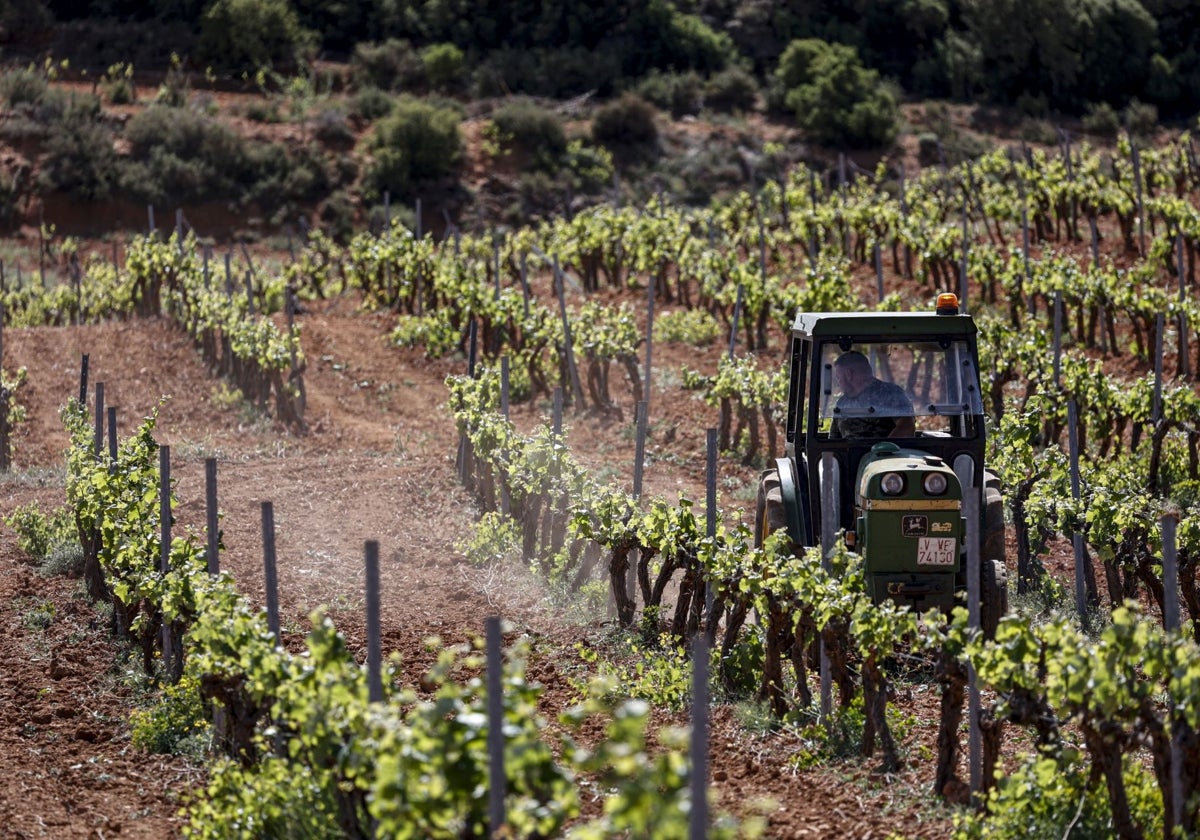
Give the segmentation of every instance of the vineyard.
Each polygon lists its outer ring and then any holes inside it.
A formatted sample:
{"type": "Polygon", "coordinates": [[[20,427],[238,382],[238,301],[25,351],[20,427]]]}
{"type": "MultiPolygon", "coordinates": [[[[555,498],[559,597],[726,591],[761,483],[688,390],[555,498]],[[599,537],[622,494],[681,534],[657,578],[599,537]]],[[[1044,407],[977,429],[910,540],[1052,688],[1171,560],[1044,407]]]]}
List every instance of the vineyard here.
{"type": "Polygon", "coordinates": [[[803,168],[706,211],[655,200],[642,207],[603,207],[512,232],[421,234],[391,223],[339,245],[314,229],[288,254],[221,253],[182,224],[88,253],[69,242],[59,283],[32,272],[4,284],[3,361],[11,444],[3,553],[14,574],[4,621],[32,674],[5,682],[4,750],[21,785],[0,794],[25,836],[313,836],[485,836],[501,819],[513,836],[699,836],[686,726],[708,718],[709,836],[1015,836],[1033,825],[1128,838],[1195,834],[1200,811],[1199,705],[1200,413],[1196,256],[1200,243],[1200,165],[1187,135],[1164,147],[995,152],[961,168],[820,173],[803,168]],[[757,549],[749,526],[759,468],[781,453],[786,338],[795,312],[926,309],[941,290],[953,290],[979,323],[983,394],[991,419],[989,463],[1004,485],[1014,614],[986,641],[960,611],[923,615],[870,603],[856,556],[839,544],[827,559],[776,537],[757,549]],[[32,565],[77,542],[79,581],[66,612],[47,600],[32,565]],[[120,664],[98,684],[139,706],[132,726],[87,703],[55,685],[120,664]],[[148,765],[145,731],[179,734],[208,746],[148,765]],[[695,651],[708,651],[712,705],[695,718],[695,651]],[[22,800],[33,779],[51,779],[78,804],[22,800]],[[494,642],[483,656],[484,618],[504,617],[504,668],[494,642]],[[818,640],[830,654],[830,684],[820,685],[810,654],[818,640]],[[85,790],[120,785],[121,814],[85,790]]]}

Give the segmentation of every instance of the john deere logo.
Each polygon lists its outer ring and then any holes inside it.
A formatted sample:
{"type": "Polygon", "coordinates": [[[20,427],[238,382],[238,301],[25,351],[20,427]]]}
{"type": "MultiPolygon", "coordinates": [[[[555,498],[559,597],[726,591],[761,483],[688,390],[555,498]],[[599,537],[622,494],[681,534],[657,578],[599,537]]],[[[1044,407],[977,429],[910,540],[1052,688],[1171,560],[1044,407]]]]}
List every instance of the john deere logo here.
{"type": "Polygon", "coordinates": [[[923,515],[905,515],[902,520],[902,528],[904,536],[913,537],[925,536],[928,532],[928,518],[923,515]]]}

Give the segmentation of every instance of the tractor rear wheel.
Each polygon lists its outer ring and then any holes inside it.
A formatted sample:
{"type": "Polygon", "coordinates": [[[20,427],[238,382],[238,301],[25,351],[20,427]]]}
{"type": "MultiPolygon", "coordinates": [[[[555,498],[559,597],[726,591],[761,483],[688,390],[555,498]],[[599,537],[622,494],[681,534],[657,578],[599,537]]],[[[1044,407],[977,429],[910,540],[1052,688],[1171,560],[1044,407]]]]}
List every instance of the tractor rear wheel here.
{"type": "Polygon", "coordinates": [[[981,558],[980,623],[985,639],[993,639],[1000,620],[1008,611],[1007,575],[1006,570],[1001,561],[981,558]]]}
{"type": "Polygon", "coordinates": [[[1005,566],[1005,526],[1003,504],[1003,499],[998,489],[988,487],[984,492],[984,505],[983,526],[980,543],[981,559],[998,561],[1005,566]]]}
{"type": "Polygon", "coordinates": [[[980,624],[986,638],[993,638],[1000,619],[1008,612],[1007,574],[1005,562],[1005,526],[1002,496],[997,488],[987,486],[984,493],[984,505],[983,528],[980,540],[980,624]]]}

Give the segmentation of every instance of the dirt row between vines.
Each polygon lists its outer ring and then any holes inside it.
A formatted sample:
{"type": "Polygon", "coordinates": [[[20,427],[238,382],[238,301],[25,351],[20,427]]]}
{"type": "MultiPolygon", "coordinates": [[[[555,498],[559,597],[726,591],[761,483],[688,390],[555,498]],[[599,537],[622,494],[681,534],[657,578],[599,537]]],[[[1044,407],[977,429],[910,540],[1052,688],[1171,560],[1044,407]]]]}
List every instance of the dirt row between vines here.
{"type": "MultiPolygon", "coordinates": [[[[380,541],[386,651],[400,651],[410,684],[431,656],[423,641],[433,635],[451,645],[482,634],[485,615],[499,612],[534,643],[529,676],[544,685],[543,714],[550,720],[576,696],[575,684],[586,672],[573,646],[604,643],[614,633],[609,615],[583,616],[554,603],[521,569],[472,567],[454,546],[469,535],[477,510],[454,476],[455,429],[446,402],[445,375],[462,370],[462,360],[432,360],[388,345],[389,316],[361,312],[352,299],[313,304],[302,316],[310,434],[293,435],[230,399],[226,387],[209,376],[187,337],[164,321],[115,322],[97,326],[8,330],[4,337],[5,369],[28,368],[28,382],[17,394],[30,413],[17,436],[14,472],[1,480],[0,516],[34,500],[47,511],[63,504],[65,435],[57,411],[79,388],[80,355],[89,354],[90,383],[105,382],[105,404],[116,407],[122,437],[165,396],[155,437],[170,448],[178,508],[176,535],[191,527],[203,539],[205,457],[216,457],[224,546],[222,561],[252,600],[262,601],[261,505],[273,503],[285,636],[298,645],[313,609],[326,604],[353,645],[362,643],[362,561],[364,540],[380,541]]],[[[0,836],[26,838],[175,837],[182,827],[178,812],[185,793],[203,783],[204,772],[180,759],[143,754],[129,743],[129,709],[146,698],[126,675],[136,670],[110,642],[103,617],[85,600],[78,580],[41,577],[17,547],[12,529],[0,528],[0,728],[0,836]]],[[[937,691],[931,682],[904,683],[896,702],[907,723],[903,738],[909,768],[894,776],[877,775],[872,760],[853,757],[814,770],[802,767],[803,744],[793,735],[762,735],[740,723],[733,706],[714,707],[710,767],[719,807],[739,811],[768,798],[770,837],[946,836],[950,812],[930,797],[937,722],[937,691]]],[[[702,501],[705,428],[717,425],[716,411],[671,384],[680,364],[714,370],[717,351],[656,347],[646,492],[673,499],[680,490],[702,501]]],[[[568,416],[568,441],[581,460],[628,487],[632,470],[631,406],[626,405],[623,420],[568,416]]],[[[748,508],[757,473],[731,460],[721,459],[721,505],[748,508]]],[[[547,407],[544,402],[513,407],[519,425],[530,426],[547,407]]],[[[686,723],[686,716],[661,714],[660,723],[686,723]]],[[[596,813],[601,803],[585,794],[587,812],[596,813]]],[[[628,404],[629,391],[615,386],[613,390],[628,404]]]]}

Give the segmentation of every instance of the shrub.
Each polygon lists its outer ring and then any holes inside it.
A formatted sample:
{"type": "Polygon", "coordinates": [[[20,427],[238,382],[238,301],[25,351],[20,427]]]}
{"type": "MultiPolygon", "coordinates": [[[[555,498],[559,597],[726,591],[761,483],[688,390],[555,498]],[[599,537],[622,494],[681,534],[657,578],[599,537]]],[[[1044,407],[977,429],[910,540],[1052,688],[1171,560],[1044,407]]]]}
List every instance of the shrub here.
{"type": "Polygon", "coordinates": [[[186,817],[188,821],[181,834],[188,840],[225,840],[230,837],[327,839],[347,836],[337,821],[338,806],[332,793],[336,785],[330,770],[313,768],[304,763],[269,755],[251,767],[242,767],[237,761],[221,760],[209,768],[209,780],[201,790],[189,795],[186,817]]]}
{"type": "Polygon", "coordinates": [[[409,41],[393,38],[381,43],[360,43],[356,45],[350,63],[351,80],[355,87],[359,89],[372,87],[387,90],[423,88],[426,83],[426,71],[424,61],[409,41]]]}
{"type": "Polygon", "coordinates": [[[226,125],[186,109],[171,108],[159,105],[148,108],[134,116],[127,125],[125,135],[130,145],[132,162],[126,173],[126,187],[143,200],[156,203],[170,202],[174,204],[234,197],[241,194],[240,182],[246,172],[248,156],[245,142],[226,125]]]}
{"type": "Polygon", "coordinates": [[[77,578],[83,575],[85,557],[82,546],[77,542],[60,544],[53,548],[40,566],[41,573],[50,577],[55,576],[77,578]]]}
{"type": "Polygon", "coordinates": [[[344,150],[352,148],[355,142],[355,136],[348,123],[345,114],[336,109],[328,108],[318,112],[313,122],[313,136],[326,147],[344,150]]]}
{"type": "Polygon", "coordinates": [[[1147,138],[1152,136],[1157,128],[1158,122],[1158,110],[1153,104],[1141,102],[1135,98],[1126,107],[1123,113],[1125,125],[1130,134],[1136,137],[1147,138]]]}
{"type": "Polygon", "coordinates": [[[614,51],[592,50],[582,47],[553,47],[542,49],[499,49],[490,53],[472,75],[473,93],[480,98],[509,95],[515,93],[550,97],[561,99],[592,91],[603,97],[613,93],[613,83],[622,74],[620,58],[614,51]]]}
{"type": "Polygon", "coordinates": [[[354,97],[352,103],[352,114],[367,122],[372,122],[390,113],[395,105],[395,99],[383,90],[373,87],[361,89],[354,97]]]}
{"type": "Polygon", "coordinates": [[[552,171],[558,168],[567,149],[567,139],[560,119],[552,112],[527,99],[519,98],[505,103],[493,113],[492,120],[500,134],[501,143],[505,150],[523,154],[538,168],[552,171]]]}
{"type": "Polygon", "coordinates": [[[371,146],[375,158],[365,173],[365,192],[372,198],[379,198],[386,190],[396,199],[413,197],[419,184],[453,175],[463,156],[463,143],[459,130],[460,115],[451,108],[435,106],[419,100],[404,98],[397,105],[393,113],[378,124],[371,146]]]}
{"type": "Polygon", "coordinates": [[[17,106],[23,104],[34,104],[42,101],[49,88],[49,84],[44,74],[32,66],[26,68],[7,71],[0,75],[0,95],[11,106],[17,106]]]}
{"type": "Polygon", "coordinates": [[[1120,117],[1110,103],[1102,102],[1089,104],[1082,119],[1083,130],[1087,133],[1107,137],[1115,137],[1120,129],[1120,117]]]}
{"type": "MultiPolygon", "coordinates": [[[[985,837],[994,840],[1032,840],[1063,837],[1063,826],[1070,825],[1069,835],[1081,837],[1112,837],[1112,805],[1104,782],[1091,779],[1086,762],[1073,750],[1064,750],[1060,756],[1020,756],[1021,763],[1011,772],[1000,776],[987,797],[988,807],[977,812],[962,813],[955,818],[954,840],[974,840],[985,837]]],[[[1123,771],[1130,814],[1146,836],[1162,835],[1162,801],[1150,771],[1127,758],[1123,771]]]]}
{"type": "Polygon", "coordinates": [[[16,532],[18,547],[36,562],[41,563],[55,550],[78,543],[78,538],[71,508],[61,507],[48,516],[34,503],[16,507],[10,515],[4,519],[5,524],[16,532]]]}
{"type": "Polygon", "coordinates": [[[421,58],[424,64],[425,74],[431,88],[440,91],[453,91],[461,87],[465,77],[465,55],[455,44],[443,43],[429,46],[422,51],[421,58]]]}
{"type": "Polygon", "coordinates": [[[1019,134],[1022,140],[1045,145],[1056,145],[1059,141],[1059,130],[1049,121],[1044,119],[1026,118],[1021,122],[1019,134]]]}
{"type": "Polygon", "coordinates": [[[708,78],[704,88],[704,106],[713,110],[726,113],[749,112],[756,108],[759,91],[759,87],[753,75],[741,67],[732,66],[708,78]]]}
{"type": "Polygon", "coordinates": [[[893,142],[899,130],[898,96],[888,86],[883,84],[877,72],[864,68],[854,47],[812,39],[801,39],[791,42],[780,58],[775,75],[787,106],[796,116],[798,124],[813,141],[821,144],[856,148],[886,146],[893,142]]]}
{"type": "Polygon", "coordinates": [[[120,161],[114,149],[110,131],[100,123],[98,102],[94,100],[71,106],[53,127],[44,147],[45,154],[38,177],[39,186],[45,190],[62,192],[87,200],[103,200],[109,198],[119,182],[120,161]]]}
{"type": "Polygon", "coordinates": [[[593,140],[611,150],[616,157],[628,160],[651,158],[658,152],[658,132],[655,120],[655,109],[637,94],[627,93],[618,99],[600,106],[593,115],[591,131],[593,140]]]}
{"type": "Polygon", "coordinates": [[[674,118],[678,119],[684,116],[698,114],[702,105],[702,80],[694,70],[683,73],[666,73],[659,71],[653,71],[637,86],[637,93],[643,98],[659,108],[670,112],[674,118]]]}
{"type": "Polygon", "coordinates": [[[293,70],[315,53],[316,36],[302,27],[297,13],[288,0],[215,0],[202,15],[198,49],[202,58],[217,70],[235,73],[253,73],[262,69],[293,70]]]}
{"type": "Polygon", "coordinates": [[[254,143],[247,146],[246,167],[244,177],[244,192],[240,200],[255,202],[263,212],[269,214],[296,209],[290,205],[296,202],[310,202],[327,194],[331,188],[332,176],[330,163],[318,146],[308,145],[292,149],[280,144],[268,143],[254,143]]]}
{"type": "Polygon", "coordinates": [[[118,62],[108,68],[101,82],[101,87],[108,102],[113,105],[132,104],[135,99],[135,86],[133,82],[133,65],[122,62],[118,62]]]}
{"type": "Polygon", "coordinates": [[[325,232],[336,242],[343,244],[349,242],[354,232],[355,218],[355,199],[347,190],[337,190],[331,194],[321,206],[318,217],[325,232]]]}
{"type": "Polygon", "coordinates": [[[942,161],[943,154],[939,137],[932,133],[922,133],[917,137],[918,147],[918,163],[923,167],[929,167],[939,165],[942,161]]]}
{"type": "Polygon", "coordinates": [[[630,33],[635,40],[627,49],[625,68],[628,76],[637,76],[652,68],[695,69],[705,73],[714,72],[727,66],[736,53],[732,40],[726,33],[714,30],[698,15],[681,12],[668,3],[647,3],[641,13],[635,13],[629,22],[630,33]]]}
{"type": "Polygon", "coordinates": [[[152,707],[132,711],[131,719],[131,740],[134,746],[154,754],[185,754],[198,758],[203,756],[211,739],[211,732],[207,719],[207,711],[199,690],[199,683],[196,677],[186,673],[177,684],[167,686],[152,707]]]}
{"type": "Polygon", "coordinates": [[[592,194],[606,189],[613,179],[614,165],[611,153],[606,148],[587,145],[580,139],[569,141],[566,154],[566,166],[571,176],[571,185],[574,190],[586,194],[592,194]]]}
{"type": "Polygon", "coordinates": [[[684,343],[696,346],[707,346],[715,342],[722,332],[722,327],[713,315],[699,309],[690,309],[663,313],[654,320],[653,335],[655,341],[684,343]]]}

